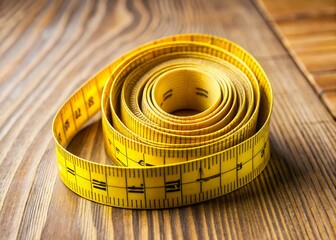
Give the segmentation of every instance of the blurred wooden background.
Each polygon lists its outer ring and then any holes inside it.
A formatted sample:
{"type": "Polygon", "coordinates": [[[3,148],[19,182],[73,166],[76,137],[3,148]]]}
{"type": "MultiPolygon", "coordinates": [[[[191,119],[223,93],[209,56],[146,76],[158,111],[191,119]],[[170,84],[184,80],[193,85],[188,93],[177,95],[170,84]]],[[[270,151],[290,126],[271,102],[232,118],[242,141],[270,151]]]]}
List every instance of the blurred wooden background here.
{"type": "MultiPolygon", "coordinates": [[[[297,7],[270,7],[256,0],[192,0],[138,1],[122,0],[118,1],[44,0],[0,0],[0,239],[180,239],[335,239],[336,223],[336,128],[334,119],[322,100],[323,96],[312,87],[310,73],[316,79],[310,64],[298,53],[303,45],[281,28],[281,9],[285,9],[287,14],[297,7]],[[81,198],[65,187],[59,178],[51,130],[51,123],[54,115],[60,106],[73,91],[101,68],[133,48],[151,40],[173,34],[190,32],[207,33],[227,38],[239,44],[255,56],[267,73],[273,86],[275,104],[273,110],[270,139],[271,143],[271,160],[262,174],[248,185],[228,195],[201,204],[167,210],[143,211],[126,210],[100,205],[81,198]]],[[[74,153],[94,161],[108,163],[102,144],[101,124],[98,119],[79,133],[68,148],[74,153]]],[[[331,42],[330,57],[326,62],[333,63],[335,53],[334,42],[331,42]]],[[[325,34],[334,38],[335,22],[331,21],[332,29],[325,34]]],[[[327,12],[333,7],[333,1],[325,1],[327,12]]],[[[314,54],[317,63],[323,60],[319,54],[314,54]]],[[[323,27],[326,22],[318,20],[317,25],[323,27]]]]}
{"type": "Polygon", "coordinates": [[[315,89],[317,93],[336,120],[336,0],[283,0],[279,1],[269,0],[259,0],[261,9],[269,20],[272,26],[302,71],[315,89]]]}

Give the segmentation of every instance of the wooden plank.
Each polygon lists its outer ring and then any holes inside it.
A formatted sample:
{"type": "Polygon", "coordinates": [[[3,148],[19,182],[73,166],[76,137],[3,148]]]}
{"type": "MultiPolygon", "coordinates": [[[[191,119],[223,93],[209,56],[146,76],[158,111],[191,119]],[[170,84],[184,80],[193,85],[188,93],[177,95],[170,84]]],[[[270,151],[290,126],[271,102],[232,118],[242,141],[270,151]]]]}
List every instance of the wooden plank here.
{"type": "Polygon", "coordinates": [[[319,35],[320,34],[329,33],[334,35],[336,30],[336,20],[335,16],[321,16],[319,17],[309,18],[305,18],[292,20],[276,22],[279,28],[281,33],[287,38],[289,36],[303,34],[319,35]]]}
{"type": "MultiPolygon", "coordinates": [[[[0,203],[0,239],[192,239],[196,238],[213,239],[335,239],[336,226],[335,151],[336,128],[335,123],[297,66],[252,2],[244,0],[128,1],[69,1],[35,0],[7,1],[0,1],[0,203]],[[191,206],[167,210],[137,211],[113,208],[91,202],[78,196],[65,187],[58,175],[54,146],[51,134],[51,122],[58,108],[77,87],[104,66],[131,49],[153,39],[183,32],[193,32],[208,33],[228,38],[244,47],[258,59],[269,77],[274,91],[274,105],[270,131],[271,149],[271,159],[263,173],[248,185],[232,193],[214,200],[191,206]]],[[[101,120],[96,120],[81,131],[70,144],[69,151],[96,162],[109,163],[102,143],[101,120]]],[[[326,74],[322,84],[330,78],[326,74]]]]}
{"type": "MultiPolygon", "coordinates": [[[[266,15],[285,46],[296,61],[301,70],[304,72],[307,78],[319,94],[321,90],[314,75],[322,75],[327,74],[336,70],[336,5],[334,1],[325,0],[319,1],[314,0],[312,1],[291,1],[287,0],[283,1],[279,1],[259,0],[258,3],[266,15]]],[[[336,112],[334,111],[336,104],[333,99],[328,99],[329,94],[322,97],[321,98],[335,119],[336,117],[336,112]]],[[[333,85],[333,81],[324,82],[324,88],[329,89],[334,86],[325,86],[328,82],[333,85]]]]}
{"type": "Polygon", "coordinates": [[[336,104],[335,106],[336,98],[336,90],[329,92],[322,93],[322,97],[325,103],[333,114],[336,115],[336,104]]]}
{"type": "Polygon", "coordinates": [[[335,0],[295,0],[297,1],[287,0],[278,1],[270,0],[263,0],[260,1],[270,14],[277,22],[284,20],[311,17],[330,15],[334,15],[336,13],[335,0]]]}
{"type": "Polygon", "coordinates": [[[332,73],[328,73],[320,75],[315,75],[314,77],[316,81],[316,87],[318,90],[319,94],[321,94],[323,92],[336,91],[336,72],[330,72],[332,73]]]}
{"type": "Polygon", "coordinates": [[[336,51],[336,32],[328,31],[326,32],[315,35],[316,34],[302,34],[287,36],[288,39],[294,51],[298,53],[310,52],[327,51],[336,51]]]}
{"type": "Polygon", "coordinates": [[[307,69],[310,73],[316,73],[325,71],[329,71],[336,70],[336,66],[334,60],[335,58],[336,60],[336,51],[332,51],[326,50],[328,51],[307,52],[299,53],[297,54],[299,59],[301,59],[303,63],[307,69]]]}

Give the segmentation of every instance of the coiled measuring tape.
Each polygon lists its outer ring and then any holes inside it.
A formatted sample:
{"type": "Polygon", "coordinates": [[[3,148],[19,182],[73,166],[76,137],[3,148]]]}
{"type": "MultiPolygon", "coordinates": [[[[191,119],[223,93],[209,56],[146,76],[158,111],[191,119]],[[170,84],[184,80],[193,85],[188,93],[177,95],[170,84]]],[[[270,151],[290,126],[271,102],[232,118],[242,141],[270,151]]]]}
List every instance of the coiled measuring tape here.
{"type": "Polygon", "coordinates": [[[55,116],[52,127],[60,176],[65,185],[80,196],[102,204],[125,208],[142,209],[150,209],[176,207],[201,202],[224,195],[248,183],[262,171],[270,158],[269,137],[269,124],[273,102],[271,86],[263,70],[253,57],[236,44],[221,38],[200,34],[187,34],[164,38],[142,46],[128,53],[105,68],[87,82],[68,99],[55,116]],[[74,155],[65,149],[73,137],[90,118],[102,109],[102,124],[106,153],[115,165],[105,165],[89,161],[74,155]],[[181,110],[188,110],[187,114],[181,115],[181,110]]]}

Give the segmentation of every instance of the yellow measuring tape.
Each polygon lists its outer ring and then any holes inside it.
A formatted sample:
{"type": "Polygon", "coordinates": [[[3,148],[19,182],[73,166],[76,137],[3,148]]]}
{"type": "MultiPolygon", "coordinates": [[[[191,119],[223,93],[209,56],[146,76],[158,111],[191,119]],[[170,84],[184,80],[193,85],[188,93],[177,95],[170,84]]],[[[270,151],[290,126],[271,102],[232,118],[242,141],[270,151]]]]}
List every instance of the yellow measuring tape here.
{"type": "Polygon", "coordinates": [[[186,34],[164,38],[142,46],[128,53],[105,68],[87,82],[66,101],[55,116],[52,127],[61,179],[71,190],[83,197],[99,203],[123,208],[148,209],[176,207],[201,202],[224,195],[248,183],[262,171],[270,158],[269,137],[269,124],[273,102],[271,86],[263,70],[254,58],[239,46],[225,39],[201,34],[186,34]],[[90,118],[102,109],[102,124],[106,153],[116,165],[105,165],[92,162],[74,155],[65,149],[73,137],[90,118]]]}

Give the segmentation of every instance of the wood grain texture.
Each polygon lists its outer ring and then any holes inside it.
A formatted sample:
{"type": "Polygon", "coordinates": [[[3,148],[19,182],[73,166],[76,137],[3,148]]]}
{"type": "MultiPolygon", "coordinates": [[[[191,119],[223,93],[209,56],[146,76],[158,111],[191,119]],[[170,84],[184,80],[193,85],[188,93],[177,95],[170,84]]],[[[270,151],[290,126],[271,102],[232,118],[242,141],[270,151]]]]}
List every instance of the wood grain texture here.
{"type": "MultiPolygon", "coordinates": [[[[12,1],[0,1],[0,213],[0,239],[197,239],[336,239],[336,166],[336,124],[304,76],[258,10],[254,2],[246,0],[132,1],[125,0],[115,1],[72,1],[30,0],[12,1]],[[235,41],[256,57],[267,73],[273,86],[275,103],[272,117],[270,138],[271,142],[271,160],[261,175],[248,185],[232,193],[214,200],[191,206],[166,210],[141,211],[119,209],[93,203],[78,196],[65,187],[59,178],[51,130],[52,119],[58,108],[74,90],[101,68],[131,49],[151,40],[169,35],[188,32],[209,33],[235,41]]],[[[73,140],[69,147],[71,152],[98,162],[109,163],[103,148],[101,123],[98,115],[96,120],[81,131],[73,140]]]]}
{"type": "Polygon", "coordinates": [[[289,0],[278,1],[266,0],[258,0],[259,5],[262,10],[281,39],[283,43],[288,49],[290,53],[297,63],[328,108],[336,120],[336,103],[334,95],[336,94],[336,4],[336,0],[309,0],[311,1],[299,0],[295,1],[289,0]]]}

